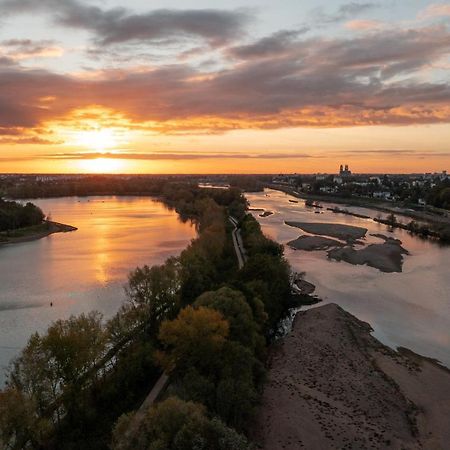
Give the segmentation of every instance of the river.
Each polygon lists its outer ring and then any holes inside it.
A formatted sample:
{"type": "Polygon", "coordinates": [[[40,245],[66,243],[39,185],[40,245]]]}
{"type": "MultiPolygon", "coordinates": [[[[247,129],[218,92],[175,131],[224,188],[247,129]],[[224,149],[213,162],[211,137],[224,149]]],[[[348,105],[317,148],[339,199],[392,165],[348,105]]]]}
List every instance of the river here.
{"type": "Polygon", "coordinates": [[[171,211],[163,203],[147,197],[112,197],[74,197],[33,200],[46,214],[50,213],[53,220],[78,227],[76,232],[54,234],[39,240],[0,247],[0,387],[4,381],[5,366],[23,348],[31,334],[36,331],[44,332],[52,321],[97,309],[108,319],[119,309],[125,298],[123,286],[126,282],[129,271],[138,266],[161,264],[170,256],[179,254],[196,235],[195,227],[188,223],[182,223],[175,211],[171,211]]]}
{"type": "MultiPolygon", "coordinates": [[[[339,223],[368,228],[367,243],[380,242],[370,233],[380,233],[400,239],[410,254],[405,256],[402,273],[385,273],[368,266],[355,266],[347,263],[329,260],[325,251],[306,252],[285,247],[286,256],[295,271],[305,272],[305,279],[316,285],[316,294],[326,303],[335,302],[360,319],[369,323],[374,329],[374,335],[384,343],[394,348],[400,346],[406,347],[420,354],[435,358],[450,368],[450,246],[444,247],[432,241],[412,236],[406,231],[397,229],[391,233],[386,226],[367,220],[326,211],[326,207],[345,206],[319,202],[325,207],[316,214],[315,209],[306,207],[304,201],[274,190],[267,190],[263,193],[246,194],[252,208],[262,208],[275,213],[270,216],[263,218],[258,215],[262,212],[253,211],[253,215],[258,219],[264,232],[273,239],[283,244],[298,237],[303,233],[300,229],[287,226],[284,221],[339,223]],[[297,204],[288,200],[298,200],[297,204]]],[[[347,210],[374,217],[379,216],[381,212],[367,208],[346,206],[347,210]]]]}

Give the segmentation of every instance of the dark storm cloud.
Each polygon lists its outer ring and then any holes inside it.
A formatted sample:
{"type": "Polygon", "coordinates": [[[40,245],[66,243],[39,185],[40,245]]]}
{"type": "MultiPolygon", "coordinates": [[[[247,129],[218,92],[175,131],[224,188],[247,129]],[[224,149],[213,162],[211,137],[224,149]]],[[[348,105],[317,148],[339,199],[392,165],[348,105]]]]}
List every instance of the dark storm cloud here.
{"type": "Polygon", "coordinates": [[[251,18],[246,11],[230,11],[211,9],[189,10],[179,10],[161,9],[139,14],[133,12],[125,8],[104,9],[76,0],[5,0],[0,2],[0,11],[7,15],[34,12],[43,12],[52,16],[56,23],[69,27],[83,29],[91,32],[102,45],[122,43],[132,41],[158,41],[173,37],[191,37],[204,39],[214,46],[221,45],[242,35],[244,27],[251,18]]]}

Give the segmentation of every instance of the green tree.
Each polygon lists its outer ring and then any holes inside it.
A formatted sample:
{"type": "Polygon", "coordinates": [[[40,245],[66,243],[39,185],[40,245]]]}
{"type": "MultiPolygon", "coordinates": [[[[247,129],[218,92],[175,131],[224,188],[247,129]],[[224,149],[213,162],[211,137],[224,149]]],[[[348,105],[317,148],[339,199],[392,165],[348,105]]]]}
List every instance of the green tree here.
{"type": "Polygon", "coordinates": [[[439,195],[439,201],[441,205],[442,208],[446,209],[450,209],[450,187],[446,187],[442,189],[439,195]]]}
{"type": "Polygon", "coordinates": [[[83,314],[77,317],[73,316],[66,320],[59,320],[52,324],[45,335],[34,334],[21,354],[13,363],[12,369],[9,374],[9,381],[10,385],[29,397],[36,405],[38,411],[43,414],[52,403],[57,401],[62,394],[66,393],[68,388],[73,389],[78,388],[81,378],[87,374],[104,355],[106,350],[106,337],[102,324],[102,315],[97,312],[92,312],[87,315],[83,314]]]}
{"type": "Polygon", "coordinates": [[[25,395],[18,390],[10,387],[0,393],[0,449],[23,449],[26,444],[30,443],[33,448],[42,448],[49,438],[53,425],[50,419],[40,418],[37,414],[37,408],[35,403],[29,396],[25,395]]]}
{"type": "Polygon", "coordinates": [[[397,219],[394,213],[390,213],[386,218],[387,223],[391,226],[395,226],[397,222],[397,219]]]}
{"type": "Polygon", "coordinates": [[[168,319],[175,317],[179,309],[180,297],[180,275],[178,262],[175,258],[171,258],[163,265],[159,266],[136,268],[129,276],[128,284],[126,288],[127,297],[132,306],[139,309],[141,319],[147,323],[152,334],[156,334],[162,321],[168,319]]]}
{"type": "Polygon", "coordinates": [[[195,306],[202,306],[214,309],[220,312],[229,323],[229,338],[237,341],[253,350],[258,346],[264,346],[264,341],[259,333],[259,328],[253,317],[252,309],[247,302],[245,296],[240,292],[227,287],[223,287],[216,291],[207,292],[201,295],[195,302],[195,306]]]}
{"type": "Polygon", "coordinates": [[[267,325],[269,329],[275,327],[280,319],[286,312],[289,307],[291,294],[290,279],[290,267],[286,260],[277,256],[263,253],[259,253],[250,257],[241,271],[239,275],[242,282],[246,283],[249,288],[253,289],[254,296],[260,298],[264,304],[265,311],[268,315],[268,320],[267,325]]]}
{"type": "Polygon", "coordinates": [[[222,363],[219,374],[216,379],[216,396],[214,410],[221,418],[224,422],[238,429],[244,430],[252,416],[259,397],[260,390],[265,376],[265,371],[263,366],[249,349],[236,342],[228,341],[223,350],[221,356],[222,363]]]}
{"type": "Polygon", "coordinates": [[[245,450],[249,448],[247,441],[244,436],[227,427],[218,419],[208,419],[204,406],[197,403],[183,401],[175,397],[171,397],[166,400],[150,408],[142,420],[136,424],[136,417],[132,415],[122,417],[117,424],[113,434],[113,442],[112,449],[117,450],[245,450]]]}
{"type": "Polygon", "coordinates": [[[84,377],[96,375],[95,365],[106,353],[106,337],[102,324],[102,317],[97,311],[87,315],[73,316],[66,320],[59,320],[52,324],[45,335],[33,334],[18,358],[13,363],[8,376],[8,388],[4,406],[6,419],[0,422],[2,433],[19,439],[32,438],[39,440],[60,423],[62,418],[68,411],[77,407],[78,403],[74,400],[84,381],[84,377]],[[30,430],[31,435],[27,436],[24,430],[24,423],[30,430]],[[20,404],[14,404],[14,399],[20,399],[20,404]],[[94,369],[94,374],[89,373],[94,369]]]}

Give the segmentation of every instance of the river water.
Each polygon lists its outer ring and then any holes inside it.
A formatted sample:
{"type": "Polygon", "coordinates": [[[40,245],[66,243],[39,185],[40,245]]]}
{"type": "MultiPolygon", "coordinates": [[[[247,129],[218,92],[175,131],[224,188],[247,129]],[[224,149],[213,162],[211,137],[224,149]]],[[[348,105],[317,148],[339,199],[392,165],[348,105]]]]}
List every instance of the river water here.
{"type": "Polygon", "coordinates": [[[4,381],[4,368],[26,343],[32,332],[43,332],[52,321],[97,309],[108,319],[118,310],[125,297],[123,288],[130,270],[137,266],[161,264],[170,256],[179,254],[196,234],[195,228],[189,223],[182,223],[176,213],[166,208],[162,203],[147,197],[75,197],[33,200],[46,214],[51,213],[53,220],[75,226],[79,230],[68,233],[58,233],[39,240],[0,247],[0,387],[4,381]]]}
{"type": "MultiPolygon", "coordinates": [[[[406,347],[420,354],[435,358],[450,368],[450,246],[444,247],[434,242],[415,237],[403,230],[388,231],[387,227],[369,220],[326,211],[326,207],[345,206],[321,202],[324,207],[318,215],[315,209],[306,207],[304,202],[278,191],[267,190],[263,193],[246,194],[252,208],[262,208],[275,213],[263,219],[256,210],[252,212],[260,223],[264,232],[273,239],[284,244],[302,235],[302,230],[285,225],[284,221],[340,223],[368,228],[366,243],[382,242],[369,233],[379,233],[400,239],[410,254],[405,257],[402,273],[384,273],[374,268],[329,260],[325,251],[306,252],[285,247],[285,255],[296,272],[305,272],[305,279],[315,284],[317,295],[326,303],[335,302],[360,319],[369,323],[374,329],[374,335],[384,343],[394,348],[400,346],[406,347]],[[299,200],[293,204],[288,200],[299,200]]],[[[371,209],[347,206],[347,210],[373,217],[379,216],[380,212],[371,209]]],[[[405,222],[412,220],[404,218],[405,222]]]]}

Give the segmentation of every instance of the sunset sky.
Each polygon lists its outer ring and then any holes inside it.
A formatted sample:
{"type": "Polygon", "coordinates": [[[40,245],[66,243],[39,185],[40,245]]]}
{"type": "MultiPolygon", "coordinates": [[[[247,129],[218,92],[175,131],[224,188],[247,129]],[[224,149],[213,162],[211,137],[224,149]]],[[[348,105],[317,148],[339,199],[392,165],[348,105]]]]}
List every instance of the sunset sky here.
{"type": "Polygon", "coordinates": [[[334,0],[191,0],[0,0],[0,172],[232,173],[335,172],[340,163],[347,163],[356,172],[424,172],[450,169],[450,2],[407,0],[340,1],[334,0]]]}

